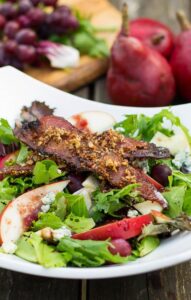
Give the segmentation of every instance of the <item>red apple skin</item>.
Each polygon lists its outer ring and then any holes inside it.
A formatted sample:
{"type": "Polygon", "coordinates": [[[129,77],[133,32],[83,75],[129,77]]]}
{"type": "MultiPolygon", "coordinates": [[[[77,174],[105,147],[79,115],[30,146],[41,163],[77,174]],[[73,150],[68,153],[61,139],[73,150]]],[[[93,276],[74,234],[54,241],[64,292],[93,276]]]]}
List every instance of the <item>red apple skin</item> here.
{"type": "Polygon", "coordinates": [[[149,182],[155,186],[157,190],[162,191],[164,190],[164,186],[161,185],[161,184],[151,177],[149,175],[145,174],[146,177],[149,182]]]}
{"type": "Polygon", "coordinates": [[[158,21],[152,19],[146,18],[137,18],[139,19],[132,20],[129,27],[130,29],[129,35],[138,39],[142,42],[147,46],[158,52],[162,55],[167,58],[169,58],[173,50],[174,44],[174,39],[175,39],[173,34],[169,27],[158,21]]]}
{"type": "Polygon", "coordinates": [[[111,56],[111,65],[108,72],[107,79],[107,88],[109,96],[114,104],[132,106],[140,106],[145,107],[170,105],[175,95],[175,82],[170,65],[168,63],[164,57],[155,51],[146,46],[136,38],[123,36],[119,36],[112,47],[111,56]]]}
{"type": "Polygon", "coordinates": [[[188,102],[191,102],[191,29],[181,32],[177,38],[176,43],[176,45],[172,54],[170,62],[176,82],[177,90],[177,92],[180,98],[181,99],[188,102]]]}
{"type": "Polygon", "coordinates": [[[150,224],[153,220],[153,218],[151,214],[146,214],[148,215],[143,215],[133,218],[125,218],[119,221],[111,223],[97,227],[85,232],[76,234],[73,235],[72,238],[82,240],[107,240],[108,238],[115,239],[124,239],[124,240],[132,238],[141,234],[142,229],[144,225],[146,225],[150,224]]]}

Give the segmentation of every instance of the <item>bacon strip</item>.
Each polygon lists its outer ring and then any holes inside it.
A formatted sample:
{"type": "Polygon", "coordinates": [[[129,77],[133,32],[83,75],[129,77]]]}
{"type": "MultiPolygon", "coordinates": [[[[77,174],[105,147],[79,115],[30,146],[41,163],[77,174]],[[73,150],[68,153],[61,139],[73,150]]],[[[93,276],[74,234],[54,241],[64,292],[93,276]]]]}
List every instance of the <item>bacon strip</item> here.
{"type": "Polygon", "coordinates": [[[24,106],[21,111],[19,120],[16,120],[16,126],[21,127],[23,122],[25,121],[30,122],[38,120],[44,116],[52,115],[54,111],[54,109],[52,109],[47,105],[43,102],[35,101],[33,101],[30,107],[28,107],[24,106]]]}
{"type": "Polygon", "coordinates": [[[170,153],[168,149],[166,148],[161,147],[157,147],[155,144],[142,141],[138,141],[134,139],[126,137],[112,130],[111,130],[103,132],[100,136],[99,134],[99,140],[104,142],[104,144],[106,140],[109,146],[113,140],[114,139],[119,140],[116,144],[116,148],[124,149],[123,150],[123,157],[129,159],[150,158],[161,159],[165,159],[170,157],[170,153]]]}
{"type": "MultiPolygon", "coordinates": [[[[170,157],[170,153],[168,149],[161,147],[156,147],[156,145],[142,141],[138,141],[134,139],[126,137],[125,139],[123,136],[123,140],[118,147],[123,147],[124,151],[124,157],[126,158],[137,159],[148,158],[163,159],[168,158],[170,157]]],[[[43,102],[35,101],[33,101],[30,107],[28,107],[24,106],[21,111],[20,117],[23,123],[25,121],[30,122],[40,120],[42,117],[47,116],[53,115],[54,109],[52,109],[43,102]]],[[[110,137],[113,140],[114,131],[107,131],[102,134],[99,138],[100,139],[107,140],[105,139],[110,140],[110,137]]],[[[21,123],[17,121],[17,125],[21,128],[21,123]]],[[[120,136],[118,133],[118,137],[120,136]]]]}
{"type": "Polygon", "coordinates": [[[14,165],[12,166],[5,167],[1,169],[0,170],[0,178],[10,175],[15,177],[20,176],[26,176],[32,174],[34,166],[35,165],[28,165],[22,166],[18,165],[14,165]]]}
{"type": "Polygon", "coordinates": [[[52,155],[56,158],[65,161],[69,168],[73,168],[79,171],[90,171],[98,175],[100,179],[108,181],[112,186],[121,188],[132,183],[140,183],[141,185],[139,189],[141,195],[144,199],[159,202],[166,208],[166,203],[164,199],[159,196],[154,186],[147,181],[145,174],[141,171],[136,169],[129,165],[127,159],[124,158],[124,149],[127,149],[127,146],[123,146],[124,137],[121,135],[113,131],[108,132],[107,138],[103,138],[103,135],[90,134],[80,131],[63,118],[52,116],[46,116],[39,121],[26,123],[20,128],[15,128],[15,134],[22,142],[26,144],[32,149],[41,153],[41,154],[52,155]]]}

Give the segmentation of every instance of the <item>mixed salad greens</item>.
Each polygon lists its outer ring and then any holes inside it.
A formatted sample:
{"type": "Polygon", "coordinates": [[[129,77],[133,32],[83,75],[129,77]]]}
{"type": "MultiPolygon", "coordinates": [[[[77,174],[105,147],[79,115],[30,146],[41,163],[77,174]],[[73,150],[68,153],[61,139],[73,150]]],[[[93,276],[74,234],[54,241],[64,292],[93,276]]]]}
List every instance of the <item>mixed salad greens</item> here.
{"type": "MultiPolygon", "coordinates": [[[[162,197],[166,199],[168,206],[164,208],[158,203],[143,199],[140,195],[137,183],[130,184],[122,188],[104,188],[95,174],[79,174],[67,172],[62,166],[49,157],[35,163],[32,173],[27,175],[14,176],[10,175],[2,177],[0,183],[0,239],[1,245],[0,252],[13,254],[28,261],[39,264],[47,268],[72,266],[81,267],[95,267],[110,263],[126,263],[146,255],[159,246],[161,240],[168,237],[176,230],[191,230],[190,218],[191,212],[191,137],[188,130],[170,110],[165,109],[151,117],[143,115],[126,115],[124,120],[114,125],[114,129],[128,137],[153,143],[166,147],[170,144],[171,157],[167,159],[142,158],[133,162],[135,166],[142,169],[147,174],[150,181],[158,190],[162,197]],[[17,230],[11,230],[11,222],[16,222],[17,230]],[[181,136],[182,143],[177,146],[176,142],[181,136]],[[21,214],[25,214],[20,223],[18,218],[21,214]],[[21,212],[21,203],[25,210],[21,212]]],[[[5,119],[0,119],[0,140],[2,148],[13,143],[17,144],[17,150],[2,156],[0,162],[0,170],[8,166],[24,165],[26,161],[30,160],[31,150],[14,136],[12,128],[5,119]]]]}

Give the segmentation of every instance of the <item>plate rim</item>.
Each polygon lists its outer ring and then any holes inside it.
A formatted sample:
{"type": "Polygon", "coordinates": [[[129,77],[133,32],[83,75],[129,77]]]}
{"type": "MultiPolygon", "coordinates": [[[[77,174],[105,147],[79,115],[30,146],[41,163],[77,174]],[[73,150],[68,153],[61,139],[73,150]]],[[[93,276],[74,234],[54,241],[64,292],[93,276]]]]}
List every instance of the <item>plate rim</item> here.
{"type": "MultiPolygon", "coordinates": [[[[149,261],[141,262],[141,259],[137,259],[139,260],[141,265],[141,269],[139,264],[135,265],[131,262],[127,263],[127,264],[97,267],[98,268],[81,268],[73,267],[59,268],[55,268],[47,269],[39,265],[32,263],[26,261],[19,258],[15,259],[15,261],[12,255],[10,260],[10,255],[0,253],[0,267],[10,270],[32,275],[39,276],[55,278],[76,279],[93,279],[110,278],[128,276],[136,275],[145,273],[157,270],[162,268],[166,268],[170,266],[176,265],[191,259],[191,248],[190,250],[186,250],[180,253],[173,254],[172,256],[164,257],[162,259],[162,263],[160,257],[156,259],[149,261]],[[29,266],[27,269],[26,265],[29,266]]],[[[40,81],[31,77],[28,75],[10,66],[7,66],[0,69],[0,75],[6,72],[14,75],[17,74],[34,82],[35,81],[43,87],[45,87],[53,89],[63,93],[64,94],[69,94],[40,81]]],[[[126,111],[122,112],[125,106],[112,105],[112,104],[97,102],[98,108],[106,108],[121,110],[120,114],[124,115],[126,111]]],[[[92,102],[91,100],[85,99],[75,95],[70,94],[71,99],[80,99],[84,104],[92,102]]],[[[174,104],[173,108],[178,109],[184,109],[184,107],[191,107],[191,103],[175,105],[174,104]]],[[[144,108],[144,110],[156,111],[164,108],[168,108],[169,106],[165,107],[152,107],[144,108]]],[[[144,107],[125,107],[125,111],[128,108],[135,109],[141,111],[144,107]]],[[[188,235],[191,235],[189,232],[188,235]]],[[[55,106],[57,105],[55,102],[55,106]]]]}

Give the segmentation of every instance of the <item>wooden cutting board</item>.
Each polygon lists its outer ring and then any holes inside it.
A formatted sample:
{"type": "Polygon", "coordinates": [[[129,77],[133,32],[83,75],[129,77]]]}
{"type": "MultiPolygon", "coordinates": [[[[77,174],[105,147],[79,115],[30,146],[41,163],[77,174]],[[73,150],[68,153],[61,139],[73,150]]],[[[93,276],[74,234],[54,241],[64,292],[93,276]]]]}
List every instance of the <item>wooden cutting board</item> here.
{"type": "MultiPolygon", "coordinates": [[[[81,56],[79,66],[66,71],[44,67],[40,69],[38,68],[29,68],[26,73],[35,78],[60,89],[67,91],[72,91],[94,80],[105,73],[108,67],[108,59],[97,59],[86,56],[81,56]]],[[[74,7],[80,11],[84,15],[90,17],[91,15],[91,21],[94,25],[98,27],[115,28],[115,30],[111,32],[108,31],[103,33],[99,33],[98,37],[99,36],[105,38],[107,42],[109,47],[111,46],[121,25],[121,18],[120,13],[109,1],[105,0],[62,0],[62,3],[74,7]]]]}

